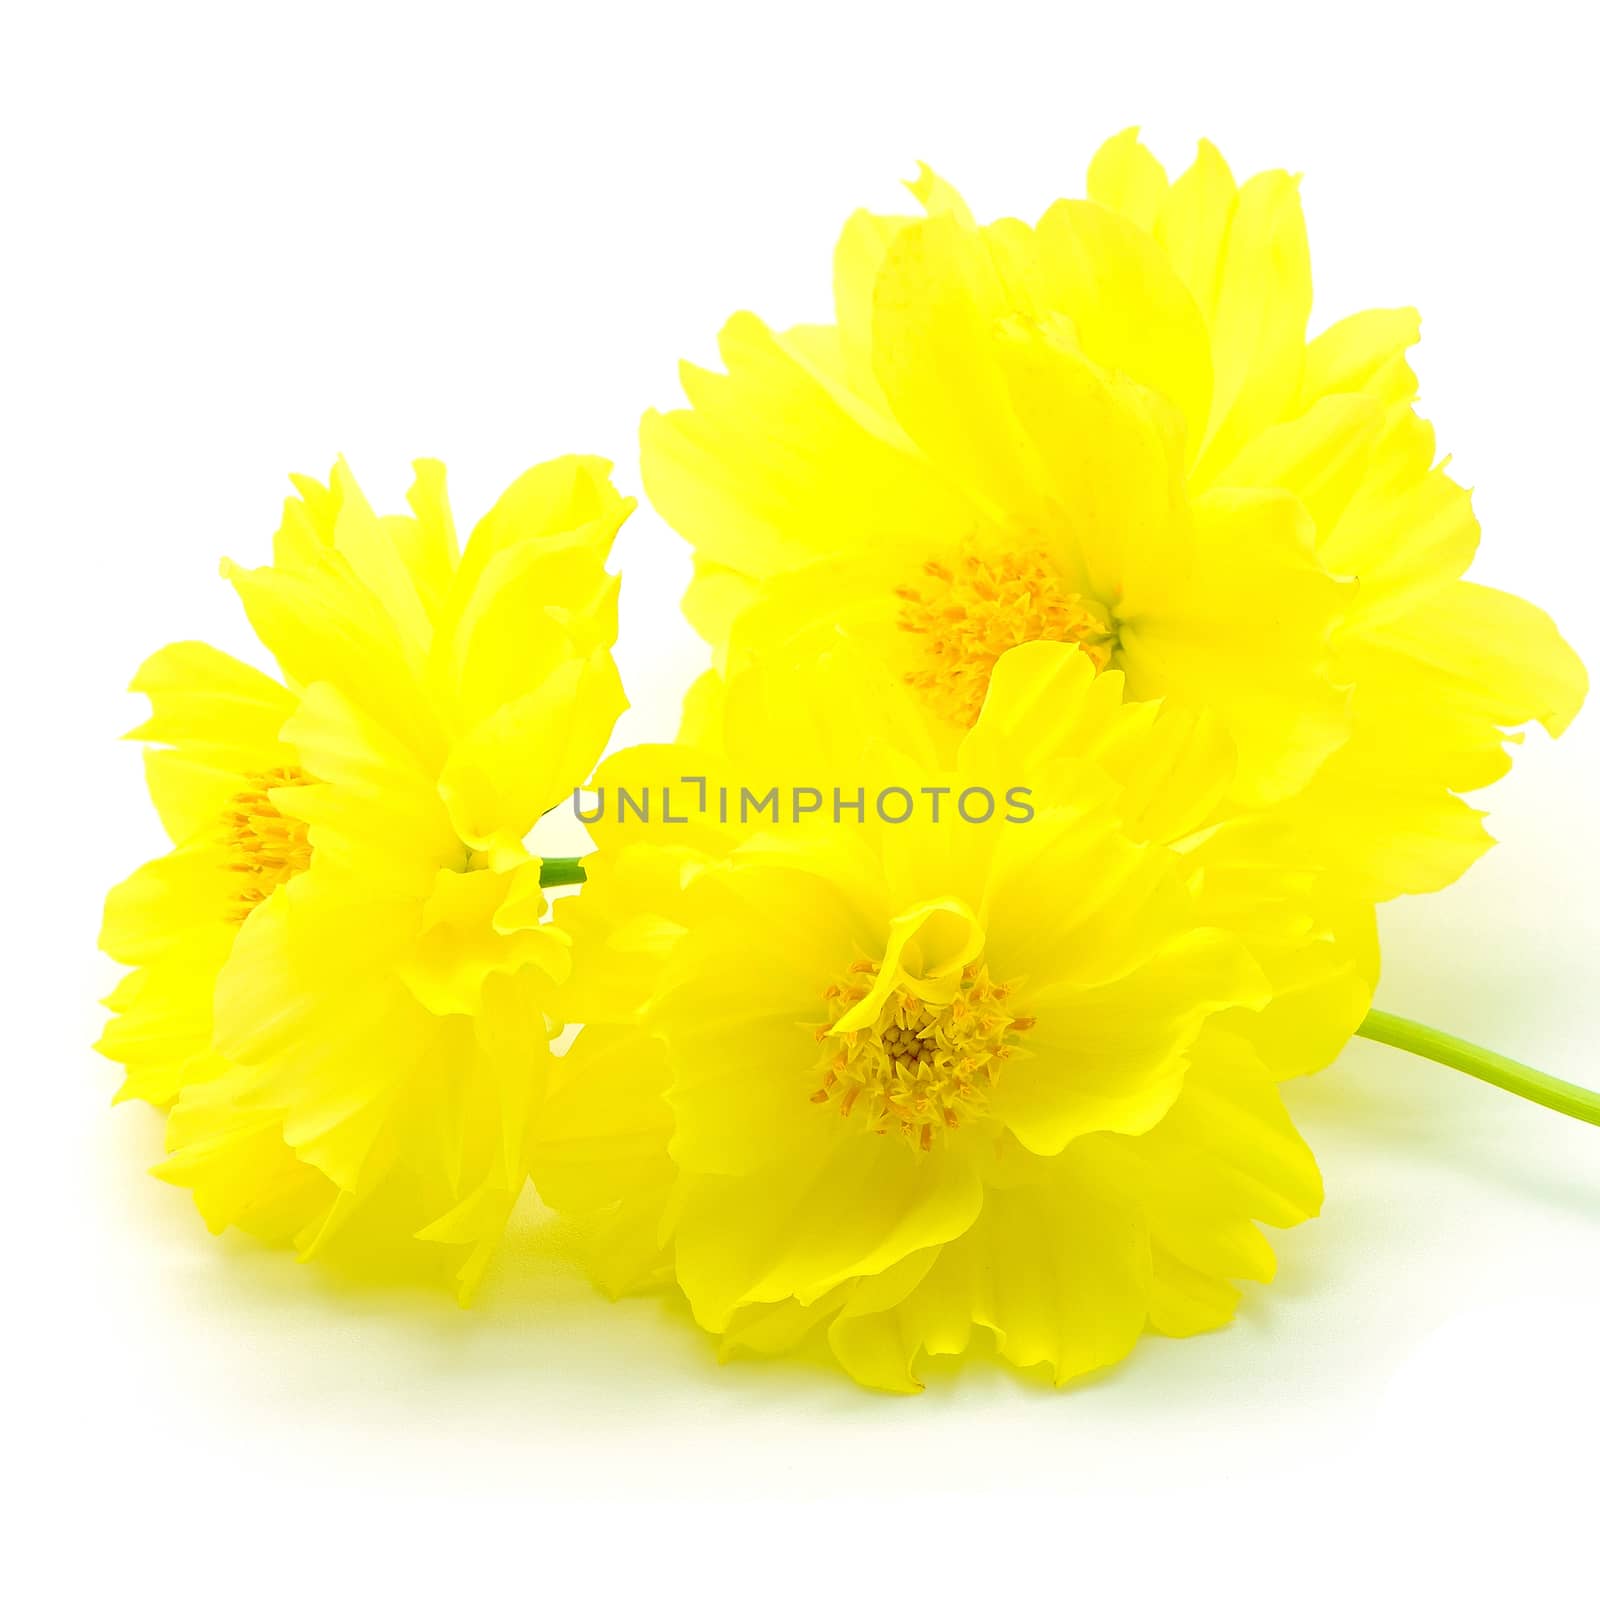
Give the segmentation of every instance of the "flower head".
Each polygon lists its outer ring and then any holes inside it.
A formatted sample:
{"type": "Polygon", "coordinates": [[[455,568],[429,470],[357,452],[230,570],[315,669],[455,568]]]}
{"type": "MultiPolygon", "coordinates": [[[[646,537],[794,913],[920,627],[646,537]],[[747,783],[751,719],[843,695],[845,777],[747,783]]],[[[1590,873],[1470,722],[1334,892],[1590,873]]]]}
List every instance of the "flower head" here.
{"type": "Polygon", "coordinates": [[[697,574],[684,605],[728,669],[792,641],[843,632],[870,646],[884,673],[913,686],[924,713],[952,744],[976,719],[997,660],[1030,640],[1073,644],[1098,670],[1119,669],[1134,699],[1168,698],[1217,715],[1239,754],[1229,799],[1237,809],[1294,801],[1303,847],[1369,899],[1440,887],[1489,843],[1477,814],[1457,796],[1503,774],[1505,730],[1533,719],[1559,733],[1582,703],[1585,672],[1544,615],[1519,599],[1462,580],[1479,536],[1468,496],[1439,465],[1405,354],[1419,327],[1412,310],[1359,312],[1308,341],[1311,271],[1296,179],[1271,171],[1238,185],[1211,145],[1173,182],[1130,131],[1108,142],[1090,167],[1088,200],[1057,202],[1034,226],[1008,219],[981,227],[951,187],[925,170],[913,187],[925,216],[855,215],[835,253],[835,324],[774,333],[749,314],[733,317],[721,335],[725,375],[685,368],[690,409],[644,419],[644,476],[653,501],[695,548],[697,574]]]}
{"type": "Polygon", "coordinates": [[[1317,1170],[1280,1106],[1272,1079],[1327,1060],[1363,1014],[1373,978],[1369,918],[1335,906],[1329,886],[1274,862],[1262,834],[1209,820],[1232,780],[1235,754],[1214,717],[1123,700],[1121,680],[1068,643],[1036,641],[1006,653],[994,668],[983,712],[948,760],[909,711],[910,687],[868,704],[848,698],[860,668],[850,648],[736,673],[700,745],[624,751],[602,767],[597,784],[670,785],[688,771],[755,789],[825,772],[849,795],[895,789],[949,798],[937,822],[927,804],[906,821],[785,810],[776,823],[690,806],[689,823],[598,823],[602,866],[580,903],[575,960],[601,1013],[555,1072],[532,1155],[535,1182],[552,1205],[611,1210],[599,1272],[615,1288],[670,1272],[701,1322],[732,1347],[784,1348],[822,1327],[841,1365],[869,1385],[914,1389],[919,1353],[961,1350],[979,1327],[1019,1366],[1046,1362],[1060,1381],[1122,1357],[1147,1323],[1180,1334],[1227,1320],[1239,1276],[1269,1277],[1273,1259],[1251,1219],[1289,1226],[1317,1208],[1317,1170]],[[969,796],[1009,793],[1025,773],[1028,805],[988,809],[969,796]],[[1294,1021],[1272,1021],[1281,981],[1294,1021]],[[1293,968],[1316,945],[1327,966],[1293,968]]]}
{"type": "Polygon", "coordinates": [[[439,465],[419,462],[409,516],[376,516],[341,462],[327,486],[298,479],[266,568],[224,567],[283,682],[198,643],[161,650],[134,679],[154,711],[133,736],[147,740],[150,789],[175,847],[110,894],[102,947],[136,969],[115,992],[102,1050],[128,1066],[123,1093],[172,1107],[163,1177],[189,1187],[214,1230],[233,1223],[312,1251],[349,1222],[453,1245],[469,1291],[525,1178],[525,1125],[547,1054],[543,996],[569,969],[568,939],[547,920],[538,859],[522,843],[536,821],[590,772],[624,703],[612,659],[617,581],[604,570],[613,534],[631,506],[610,488],[606,463],[571,457],[536,468],[514,483],[459,551],[439,465]]]}

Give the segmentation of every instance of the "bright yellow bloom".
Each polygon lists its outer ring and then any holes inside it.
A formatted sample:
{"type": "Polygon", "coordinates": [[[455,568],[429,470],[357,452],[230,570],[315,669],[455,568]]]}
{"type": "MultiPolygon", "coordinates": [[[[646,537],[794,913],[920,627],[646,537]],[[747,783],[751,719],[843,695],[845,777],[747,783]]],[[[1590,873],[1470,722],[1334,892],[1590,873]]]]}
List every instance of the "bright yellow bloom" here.
{"type": "Polygon", "coordinates": [[[1094,158],[1087,201],[1056,203],[1033,227],[1011,219],[979,227],[956,192],[926,171],[913,186],[926,217],[853,216],[835,253],[836,324],[775,334],[749,314],[733,317],[721,336],[727,375],[684,369],[691,409],[644,419],[644,476],[653,501],[695,548],[697,573],[684,607],[727,669],[784,643],[846,631],[918,692],[927,713],[953,739],[976,718],[993,665],[1010,648],[1036,638],[1075,644],[1097,668],[1119,667],[1135,699],[1168,698],[1218,714],[1238,749],[1233,808],[1293,800],[1303,848],[1366,899],[1437,888],[1457,876],[1489,843],[1478,814],[1457,797],[1505,772],[1504,730],[1535,719],[1557,734],[1582,703],[1585,672],[1544,615],[1520,599],[1463,580],[1479,534],[1468,496],[1436,463],[1432,430],[1413,410],[1416,383],[1405,356],[1419,328],[1413,310],[1360,312],[1307,342],[1312,280],[1296,180],[1273,171],[1238,186],[1211,145],[1172,183],[1130,130],[1094,158]]]}
{"type": "Polygon", "coordinates": [[[282,684],[203,644],[175,644],[153,656],[136,679],[154,714],[133,736],[147,740],[150,789],[174,846],[109,895],[101,945],[135,970],[114,993],[102,1050],[128,1067],[123,1094],[172,1105],[163,1177],[189,1187],[213,1230],[232,1224],[313,1251],[353,1220],[379,1242],[419,1233],[448,1247],[469,1293],[526,1176],[527,1117],[548,1058],[543,998],[570,966],[566,937],[547,921],[538,860],[522,844],[534,823],[591,771],[625,702],[613,663],[617,583],[604,566],[615,531],[632,506],[610,487],[606,462],[570,457],[531,470],[512,486],[459,549],[438,463],[418,462],[409,516],[376,516],[341,463],[326,486],[297,479],[267,568],[223,567],[284,677],[282,684]]]}
{"type": "Polygon", "coordinates": [[[597,786],[673,791],[670,809],[593,824],[602,852],[573,916],[576,1004],[595,1019],[554,1072],[531,1161],[541,1195],[557,1207],[610,1212],[598,1273],[614,1290],[670,1273],[725,1348],[785,1349],[820,1328],[846,1371],[870,1386],[912,1390],[919,1352],[959,1352],[982,1327],[1016,1365],[1047,1364],[1059,1382],[1121,1358],[1147,1325],[1178,1336],[1227,1322],[1237,1295],[1231,1278],[1270,1278],[1274,1259],[1253,1220],[1289,1227],[1317,1210],[1319,1174],[1283,1110],[1273,1080],[1329,1060],[1364,1013],[1375,975],[1370,913],[1340,906],[1333,884],[1274,860],[1272,839],[1256,822],[1210,824],[1234,777],[1234,750],[1214,717],[1124,700],[1120,677],[1064,643],[1034,641],[997,662],[983,712],[947,762],[900,689],[870,701],[856,692],[862,665],[848,648],[738,672],[708,729],[715,743],[626,750],[600,769],[597,786]],[[867,798],[863,816],[780,803],[779,818],[721,815],[723,786],[763,794],[812,784],[867,798]],[[892,788],[944,800],[937,822],[927,798],[906,823],[883,822],[874,798],[892,788]],[[1032,791],[1025,807],[1004,803],[1016,786],[1032,791]]]}

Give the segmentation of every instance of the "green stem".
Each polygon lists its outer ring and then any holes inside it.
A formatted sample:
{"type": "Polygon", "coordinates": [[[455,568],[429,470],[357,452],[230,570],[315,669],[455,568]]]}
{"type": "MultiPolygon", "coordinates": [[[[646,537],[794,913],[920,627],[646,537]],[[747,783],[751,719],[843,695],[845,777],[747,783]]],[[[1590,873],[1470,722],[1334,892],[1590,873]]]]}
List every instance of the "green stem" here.
{"type": "Polygon", "coordinates": [[[540,887],[548,887],[582,883],[586,881],[586,873],[580,857],[547,857],[542,860],[540,871],[540,887]]]}
{"type": "Polygon", "coordinates": [[[1371,1010],[1357,1030],[1360,1035],[1446,1065],[1530,1101],[1591,1124],[1600,1125],[1600,1093],[1544,1073],[1488,1049],[1426,1025],[1377,1010],[1371,1010]]]}

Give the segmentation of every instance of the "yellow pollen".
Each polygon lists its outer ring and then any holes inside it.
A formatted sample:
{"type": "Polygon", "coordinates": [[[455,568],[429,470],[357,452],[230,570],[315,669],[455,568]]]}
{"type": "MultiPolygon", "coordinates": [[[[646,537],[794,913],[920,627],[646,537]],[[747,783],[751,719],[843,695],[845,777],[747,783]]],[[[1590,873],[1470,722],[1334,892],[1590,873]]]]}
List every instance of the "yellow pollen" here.
{"type": "Polygon", "coordinates": [[[229,857],[228,870],[240,877],[227,918],[242,923],[256,905],[265,900],[275,888],[309,866],[311,851],[305,823],[282,814],[269,798],[271,789],[309,785],[316,781],[295,766],[244,774],[247,786],[232,796],[221,820],[229,857]]]}
{"type": "Polygon", "coordinates": [[[949,562],[926,561],[919,584],[897,588],[900,629],[917,637],[923,663],[904,675],[942,716],[964,727],[977,722],[995,663],[1007,649],[1041,639],[1077,644],[1101,672],[1111,661],[1117,640],[1108,614],[1096,601],[1063,590],[1056,568],[1042,551],[1007,550],[984,555],[970,546],[949,562]]]}
{"type": "MultiPolygon", "coordinates": [[[[836,983],[824,991],[830,1021],[816,1030],[824,1051],[818,1069],[821,1084],[809,1097],[816,1105],[834,1104],[845,1118],[859,1114],[874,1133],[899,1132],[918,1150],[931,1150],[935,1139],[986,1113],[987,1092],[997,1083],[1002,1063],[1016,1051],[1010,1035],[1032,1029],[1035,1018],[1015,1016],[1003,1002],[1013,986],[994,984],[982,962],[964,968],[956,995],[945,1005],[932,1005],[902,988],[893,992],[871,1024],[837,1035],[829,1031],[852,1005],[836,983]]],[[[877,971],[876,962],[853,965],[851,972],[877,971]]]]}

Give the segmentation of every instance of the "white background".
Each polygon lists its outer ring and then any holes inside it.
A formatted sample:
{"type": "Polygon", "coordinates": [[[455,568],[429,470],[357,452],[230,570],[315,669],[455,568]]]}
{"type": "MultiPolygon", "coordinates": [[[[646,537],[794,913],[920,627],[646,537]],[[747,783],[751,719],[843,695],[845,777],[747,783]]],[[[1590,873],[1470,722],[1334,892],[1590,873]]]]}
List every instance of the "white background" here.
{"type": "MultiPolygon", "coordinates": [[[[722,318],[747,306],[780,323],[826,317],[830,246],[850,208],[894,209],[919,157],[962,186],[981,215],[1034,214],[1073,192],[1098,141],[1134,121],[1174,167],[1208,134],[1241,175],[1274,164],[1305,172],[1320,325],[1364,305],[1421,305],[1423,404],[1486,526],[1478,574],[1545,602],[1592,664],[1598,660],[1592,55],[1552,7],[1414,6],[897,6],[42,6],[8,11],[0,51],[3,170],[4,604],[6,1024],[4,1422],[22,1593],[60,1593],[74,1578],[209,1593],[609,1592],[633,1581],[716,1592],[1030,1590],[1083,1593],[1593,1593],[1594,1438],[1600,1426],[1600,1133],[1366,1043],[1291,1096],[1329,1182],[1325,1216],[1281,1240],[1282,1276],[1220,1336],[1146,1344],[1112,1376],[1059,1393],[979,1365],[940,1376],[921,1400],[883,1400],[820,1372],[748,1362],[721,1368],[685,1316],[653,1300],[605,1306],[572,1273],[531,1209],[472,1315],[421,1294],[338,1297],[314,1269],[202,1230],[184,1195],[145,1178],[160,1126],[143,1107],[106,1108],[118,1074],[89,1050],[112,969],[93,949],[100,895],[161,843],[124,730],[142,713],[120,688],[150,649],[188,635],[249,649],[216,558],[263,559],[289,470],[320,472],[343,450],[379,505],[397,509],[412,455],[443,456],[464,524],[524,465],[571,448],[610,454],[633,489],[637,414],[676,399],[675,359],[708,359],[722,318]]],[[[1389,910],[1382,1003],[1596,1084],[1599,720],[1594,708],[1558,746],[1537,735],[1490,801],[1502,846],[1451,892],[1389,910]]],[[[700,653],[673,606],[687,567],[678,542],[643,508],[624,535],[626,740],[664,734],[700,653]]]]}

